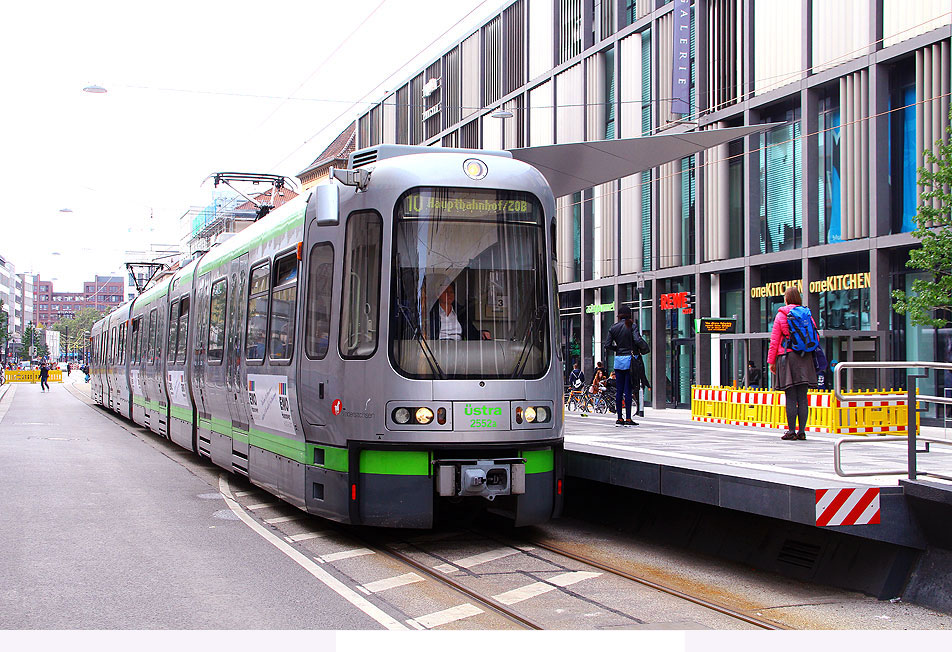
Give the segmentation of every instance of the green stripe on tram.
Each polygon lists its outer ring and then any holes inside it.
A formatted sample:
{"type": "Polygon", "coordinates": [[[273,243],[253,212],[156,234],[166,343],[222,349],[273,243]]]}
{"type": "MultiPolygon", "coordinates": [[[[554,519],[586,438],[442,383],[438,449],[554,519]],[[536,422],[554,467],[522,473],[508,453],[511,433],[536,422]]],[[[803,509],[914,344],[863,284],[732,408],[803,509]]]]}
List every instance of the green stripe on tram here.
{"type": "Polygon", "coordinates": [[[426,451],[397,451],[365,450],[360,453],[360,473],[384,475],[423,476],[430,476],[430,454],[426,451]]]}
{"type": "Polygon", "coordinates": [[[520,456],[526,459],[526,474],[533,474],[551,472],[554,470],[554,453],[552,449],[545,449],[543,450],[538,450],[522,451],[520,456]]]}

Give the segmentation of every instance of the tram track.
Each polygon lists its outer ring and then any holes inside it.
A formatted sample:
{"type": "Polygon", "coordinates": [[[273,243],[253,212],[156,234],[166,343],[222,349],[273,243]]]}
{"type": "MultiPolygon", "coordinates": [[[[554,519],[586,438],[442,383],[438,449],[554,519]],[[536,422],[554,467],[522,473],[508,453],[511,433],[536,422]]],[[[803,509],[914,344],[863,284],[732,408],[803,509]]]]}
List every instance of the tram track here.
{"type": "Polygon", "coordinates": [[[790,628],[775,622],[755,617],[745,613],[692,594],[659,583],[614,567],[609,564],[563,549],[551,544],[534,538],[526,539],[535,546],[563,556],[642,585],[682,599],[765,630],[785,630],[790,628]]]}

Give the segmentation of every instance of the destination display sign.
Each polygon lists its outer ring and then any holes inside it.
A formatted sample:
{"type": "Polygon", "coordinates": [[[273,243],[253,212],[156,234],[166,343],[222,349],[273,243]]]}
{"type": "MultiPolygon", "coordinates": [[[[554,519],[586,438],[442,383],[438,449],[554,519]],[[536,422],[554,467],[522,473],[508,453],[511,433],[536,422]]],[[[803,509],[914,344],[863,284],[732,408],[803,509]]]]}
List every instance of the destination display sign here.
{"type": "Polygon", "coordinates": [[[422,189],[405,195],[400,205],[399,212],[403,218],[438,219],[475,219],[524,221],[530,220],[539,224],[541,212],[536,202],[525,193],[473,190],[422,189]]]}
{"type": "Polygon", "coordinates": [[[702,318],[698,320],[697,333],[716,334],[728,334],[736,332],[736,319],[708,318],[702,318]]]}

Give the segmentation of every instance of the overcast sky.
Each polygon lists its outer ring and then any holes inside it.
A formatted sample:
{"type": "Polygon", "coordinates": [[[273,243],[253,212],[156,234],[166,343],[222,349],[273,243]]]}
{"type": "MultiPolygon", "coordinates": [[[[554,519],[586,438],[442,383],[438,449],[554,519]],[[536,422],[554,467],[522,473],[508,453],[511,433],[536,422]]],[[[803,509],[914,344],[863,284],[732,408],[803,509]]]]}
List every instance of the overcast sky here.
{"type": "Polygon", "coordinates": [[[59,291],[79,291],[93,275],[124,271],[125,250],[146,250],[150,244],[179,241],[178,219],[190,206],[208,203],[212,183],[200,183],[214,171],[255,171],[293,175],[304,169],[361,110],[380,99],[506,4],[506,0],[388,0],[229,2],[198,0],[153,3],[56,1],[4,3],[0,16],[5,27],[0,44],[0,68],[4,91],[0,168],[5,203],[0,228],[0,254],[13,262],[19,272],[39,273],[59,291]],[[108,88],[106,95],[81,92],[90,83],[108,88]]]}

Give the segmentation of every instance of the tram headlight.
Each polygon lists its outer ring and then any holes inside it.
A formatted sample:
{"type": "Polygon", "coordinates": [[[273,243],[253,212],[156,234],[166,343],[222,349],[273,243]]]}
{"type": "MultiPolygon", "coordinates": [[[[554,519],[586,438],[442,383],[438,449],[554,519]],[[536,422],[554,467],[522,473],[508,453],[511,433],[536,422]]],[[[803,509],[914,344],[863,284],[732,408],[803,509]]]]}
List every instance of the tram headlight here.
{"type": "Polygon", "coordinates": [[[536,418],[536,409],[532,407],[526,407],[524,413],[526,422],[531,423],[535,422],[536,418]]]}
{"type": "Polygon", "coordinates": [[[415,419],[418,424],[426,425],[433,421],[434,415],[433,411],[429,408],[425,407],[421,407],[416,410],[415,415],[415,419]]]}
{"type": "Polygon", "coordinates": [[[479,180],[485,178],[488,173],[488,167],[484,162],[478,159],[468,159],[463,163],[463,168],[466,175],[472,179],[479,180]]]}
{"type": "Polygon", "coordinates": [[[400,425],[406,424],[409,422],[411,414],[409,408],[401,407],[394,410],[392,417],[395,423],[402,424],[400,425]]]}
{"type": "Polygon", "coordinates": [[[541,406],[536,408],[536,418],[538,422],[543,423],[548,421],[550,417],[549,410],[545,407],[541,406]]]}

